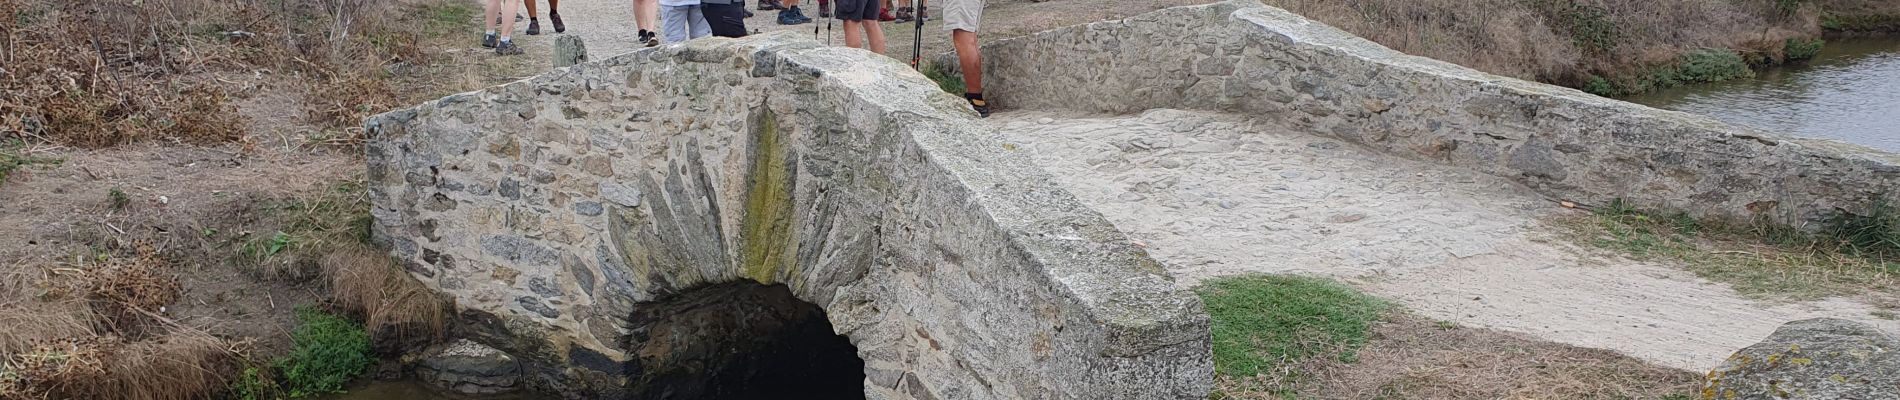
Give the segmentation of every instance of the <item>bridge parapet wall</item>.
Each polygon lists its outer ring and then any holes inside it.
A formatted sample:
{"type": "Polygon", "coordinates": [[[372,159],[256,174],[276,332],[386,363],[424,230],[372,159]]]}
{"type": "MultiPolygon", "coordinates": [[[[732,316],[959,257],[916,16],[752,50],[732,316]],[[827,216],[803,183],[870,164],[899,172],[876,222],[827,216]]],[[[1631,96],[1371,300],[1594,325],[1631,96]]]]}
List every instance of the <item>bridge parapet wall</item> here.
{"type": "Polygon", "coordinates": [[[1063,28],[984,45],[988,95],[1005,107],[1127,113],[1156,108],[1198,109],[1242,113],[1279,121],[1404,157],[1462,166],[1515,180],[1554,198],[1599,205],[1621,198],[1641,207],[1728,218],[1767,218],[1809,228],[1838,210],[1859,211],[1878,197],[1900,195],[1900,156],[1854,145],[1824,140],[1792,138],[1683,113],[1654,109],[1560,87],[1495,76],[1437,60],[1406,55],[1317,22],[1250,0],[1237,0],[1207,5],[1173,8],[1128,18],[1063,28]]]}
{"type": "Polygon", "coordinates": [[[618,397],[642,371],[643,326],[631,318],[642,303],[701,287],[738,281],[786,285],[795,297],[823,308],[838,333],[851,339],[865,364],[867,395],[887,399],[1204,398],[1213,380],[1207,320],[1198,300],[1177,288],[1158,263],[975,120],[961,101],[896,61],[854,49],[824,48],[799,35],[784,32],[739,39],[712,39],[643,50],[374,117],[368,124],[368,177],[376,235],[419,279],[454,298],[469,332],[464,333],[528,360],[538,382],[574,397],[618,397]]]}

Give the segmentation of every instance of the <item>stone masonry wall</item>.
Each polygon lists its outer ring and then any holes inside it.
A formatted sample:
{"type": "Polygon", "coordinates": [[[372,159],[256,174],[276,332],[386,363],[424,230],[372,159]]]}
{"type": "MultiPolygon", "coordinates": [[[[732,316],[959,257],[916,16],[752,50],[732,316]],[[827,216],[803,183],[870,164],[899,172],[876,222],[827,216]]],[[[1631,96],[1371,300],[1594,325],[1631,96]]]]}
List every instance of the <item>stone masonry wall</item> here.
{"type": "Polygon", "coordinates": [[[1688,114],[1659,110],[1559,87],[1491,75],[1436,60],[1402,54],[1328,26],[1252,0],[1238,0],[1207,5],[1173,8],[1119,20],[1070,27],[984,45],[988,95],[1004,107],[1126,113],[1155,108],[1183,108],[1243,113],[1282,121],[1396,155],[1468,167],[1516,180],[1554,198],[1601,205],[1621,197],[1640,207],[1684,211],[1701,216],[1748,218],[1763,216],[1813,229],[1816,222],[1838,210],[1859,211],[1878,196],[1900,194],[1900,156],[1839,142],[1790,138],[1688,114]]]}
{"type": "Polygon", "coordinates": [[[796,297],[824,308],[835,330],[851,339],[865,363],[865,391],[872,399],[1204,399],[1213,380],[1207,322],[1198,300],[1176,288],[1163,269],[1095,212],[1082,205],[960,107],[962,102],[894,60],[853,49],[823,48],[799,35],[781,32],[734,40],[717,38],[643,50],[476,92],[460,94],[371,118],[366,148],[376,236],[419,278],[455,299],[466,335],[521,356],[539,384],[572,397],[618,397],[642,368],[625,349],[637,347],[642,327],[629,321],[643,301],[741,279],[788,286],[796,297]]]}

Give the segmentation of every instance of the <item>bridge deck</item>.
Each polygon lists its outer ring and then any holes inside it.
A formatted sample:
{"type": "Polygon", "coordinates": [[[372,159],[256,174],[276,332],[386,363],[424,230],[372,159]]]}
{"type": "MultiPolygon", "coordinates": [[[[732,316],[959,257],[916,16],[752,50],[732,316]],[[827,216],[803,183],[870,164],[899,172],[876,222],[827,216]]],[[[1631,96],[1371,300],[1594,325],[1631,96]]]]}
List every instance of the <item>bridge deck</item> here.
{"type": "MultiPolygon", "coordinates": [[[[1723,285],[1709,283],[1679,269],[1605,256],[1578,248],[1550,221],[1571,212],[1509,180],[1454,167],[1399,158],[1245,116],[1198,111],[1154,110],[1139,115],[1095,116],[1028,111],[998,114],[990,120],[1016,145],[1029,152],[1069,190],[1140,242],[1186,286],[1211,277],[1253,273],[1286,273],[1338,277],[1432,318],[1523,333],[1581,346],[1612,349],[1669,366],[1697,370],[1712,368],[1736,348],[1752,344],[1784,322],[1824,315],[1865,320],[1869,306],[1847,300],[1775,305],[1750,302],[1723,285]]],[[[1891,329],[1900,329],[1895,321],[1876,321],[1891,329]]]]}

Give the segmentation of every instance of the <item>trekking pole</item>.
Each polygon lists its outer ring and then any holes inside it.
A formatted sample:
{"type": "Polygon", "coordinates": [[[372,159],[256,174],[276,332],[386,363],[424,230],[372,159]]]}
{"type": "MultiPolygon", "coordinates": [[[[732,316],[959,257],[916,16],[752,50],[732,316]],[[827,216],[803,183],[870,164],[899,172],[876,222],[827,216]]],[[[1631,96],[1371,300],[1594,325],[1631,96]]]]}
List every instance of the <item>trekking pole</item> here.
{"type": "Polygon", "coordinates": [[[922,31],[924,28],[924,21],[927,13],[924,0],[915,0],[916,4],[915,29],[913,40],[913,56],[910,61],[910,63],[914,70],[920,70],[922,31]]]}

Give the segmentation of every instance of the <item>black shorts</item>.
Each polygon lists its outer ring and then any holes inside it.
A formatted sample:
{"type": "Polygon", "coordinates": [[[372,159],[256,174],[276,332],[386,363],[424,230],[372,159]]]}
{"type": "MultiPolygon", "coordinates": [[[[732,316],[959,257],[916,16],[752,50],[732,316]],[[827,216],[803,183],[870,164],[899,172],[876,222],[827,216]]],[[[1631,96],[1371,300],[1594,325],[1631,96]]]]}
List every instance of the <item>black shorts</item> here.
{"type": "Polygon", "coordinates": [[[882,0],[833,0],[835,17],[840,20],[853,21],[877,21],[880,12],[882,0]]]}
{"type": "Polygon", "coordinates": [[[735,38],[747,36],[748,32],[744,24],[746,10],[744,2],[735,2],[731,4],[718,4],[706,3],[701,5],[702,13],[706,19],[711,32],[714,36],[735,38]]]}

